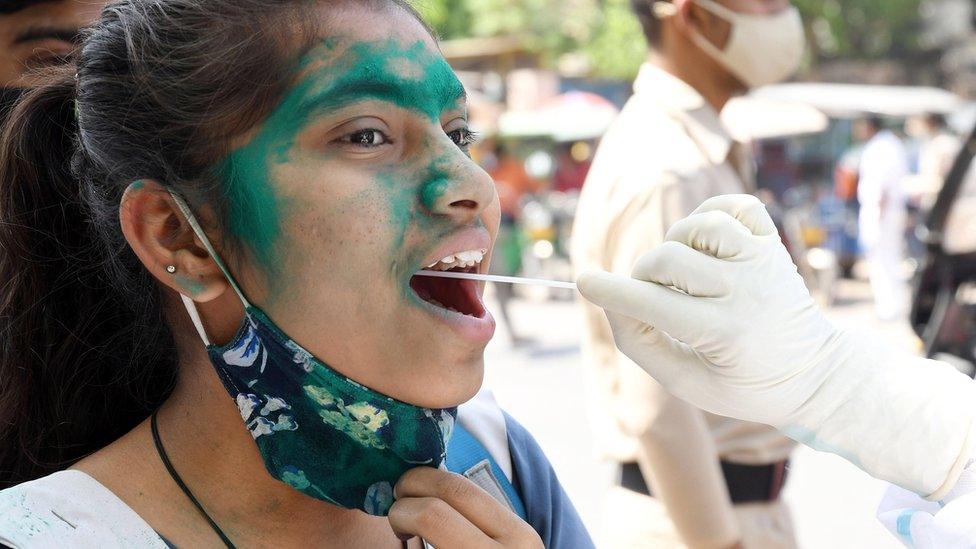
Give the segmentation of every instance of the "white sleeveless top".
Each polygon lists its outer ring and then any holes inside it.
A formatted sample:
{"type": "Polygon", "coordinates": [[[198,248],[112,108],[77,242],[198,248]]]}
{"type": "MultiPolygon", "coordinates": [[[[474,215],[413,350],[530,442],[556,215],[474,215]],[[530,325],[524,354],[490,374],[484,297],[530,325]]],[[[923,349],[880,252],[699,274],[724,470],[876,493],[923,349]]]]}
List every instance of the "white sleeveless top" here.
{"type": "MultiPolygon", "coordinates": [[[[19,549],[80,549],[131,548],[166,549],[168,544],[134,511],[106,487],[85,473],[77,470],[65,470],[0,491],[0,544],[19,549]]],[[[512,479],[512,463],[503,414],[489,391],[483,390],[473,399],[459,408],[458,421],[480,442],[496,461],[508,478],[512,479]]]]}
{"type": "Polygon", "coordinates": [[[148,524],[121,500],[96,480],[81,471],[65,470],[0,492],[0,543],[16,548],[86,548],[129,547],[165,549],[167,546],[148,524]]]}

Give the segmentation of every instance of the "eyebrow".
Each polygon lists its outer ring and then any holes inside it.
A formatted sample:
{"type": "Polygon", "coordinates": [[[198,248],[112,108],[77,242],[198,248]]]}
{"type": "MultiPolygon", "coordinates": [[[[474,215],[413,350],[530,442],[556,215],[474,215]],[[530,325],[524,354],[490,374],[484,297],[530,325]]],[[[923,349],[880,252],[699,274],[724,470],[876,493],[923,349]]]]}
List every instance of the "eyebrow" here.
{"type": "Polygon", "coordinates": [[[17,45],[50,39],[57,40],[73,44],[77,44],[80,40],[80,30],[77,28],[72,28],[45,26],[33,26],[25,29],[17,34],[13,44],[17,45]]]}
{"type": "MultiPolygon", "coordinates": [[[[333,87],[327,89],[302,102],[300,109],[307,112],[325,109],[336,109],[354,103],[370,99],[385,101],[406,108],[425,112],[424,106],[419,104],[407,105],[406,97],[415,95],[420,90],[428,87],[423,82],[414,82],[404,85],[400,79],[380,78],[355,78],[342,81],[333,87]]],[[[442,110],[458,102],[467,100],[467,93],[459,81],[454,88],[436,94],[437,108],[442,110]]]]}

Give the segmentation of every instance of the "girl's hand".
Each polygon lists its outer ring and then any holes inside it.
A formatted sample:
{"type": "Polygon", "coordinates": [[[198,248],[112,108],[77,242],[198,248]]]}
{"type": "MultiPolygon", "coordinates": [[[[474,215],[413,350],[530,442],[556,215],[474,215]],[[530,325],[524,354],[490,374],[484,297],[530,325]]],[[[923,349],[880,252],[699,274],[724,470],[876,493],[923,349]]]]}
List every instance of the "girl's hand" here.
{"type": "Polygon", "coordinates": [[[439,549],[463,548],[467,549],[494,548],[543,549],[542,541],[534,529],[507,507],[471,481],[461,475],[427,467],[419,467],[406,473],[397,484],[395,491],[397,499],[390,510],[388,519],[395,533],[402,539],[419,536],[439,549]]]}

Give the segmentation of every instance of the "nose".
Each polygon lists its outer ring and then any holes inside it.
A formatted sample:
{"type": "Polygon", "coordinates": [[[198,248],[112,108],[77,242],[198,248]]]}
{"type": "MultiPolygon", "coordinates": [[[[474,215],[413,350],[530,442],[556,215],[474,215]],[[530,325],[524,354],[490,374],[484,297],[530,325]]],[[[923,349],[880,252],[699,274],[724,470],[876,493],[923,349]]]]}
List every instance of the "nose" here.
{"type": "Polygon", "coordinates": [[[434,166],[430,171],[422,190],[422,203],[431,215],[449,218],[456,224],[469,224],[476,220],[496,199],[495,186],[490,176],[469,158],[463,155],[458,159],[454,159],[434,166]]]}

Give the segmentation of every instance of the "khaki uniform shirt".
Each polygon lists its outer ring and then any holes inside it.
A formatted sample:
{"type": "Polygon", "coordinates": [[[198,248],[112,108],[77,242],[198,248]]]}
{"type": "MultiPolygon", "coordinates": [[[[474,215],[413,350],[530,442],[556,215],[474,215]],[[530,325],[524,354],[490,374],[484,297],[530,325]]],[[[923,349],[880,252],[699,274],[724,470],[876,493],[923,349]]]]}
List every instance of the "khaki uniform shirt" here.
{"type": "MultiPolygon", "coordinates": [[[[714,109],[689,85],[653,65],[645,63],[635,84],[635,93],[603,139],[582,192],[574,230],[572,250],[575,270],[601,269],[629,275],[636,259],[663,241],[668,227],[694,210],[708,197],[754,190],[751,161],[738,153],[747,152],[732,141],[714,109]]],[[[638,460],[656,496],[665,504],[685,542],[692,547],[727,547],[738,540],[739,532],[719,463],[720,459],[747,464],[767,464],[787,458],[794,444],[770,427],[712,415],[675,398],[615,348],[603,310],[585,303],[584,359],[593,374],[600,448],[611,458],[624,462],[638,460]]]]}

